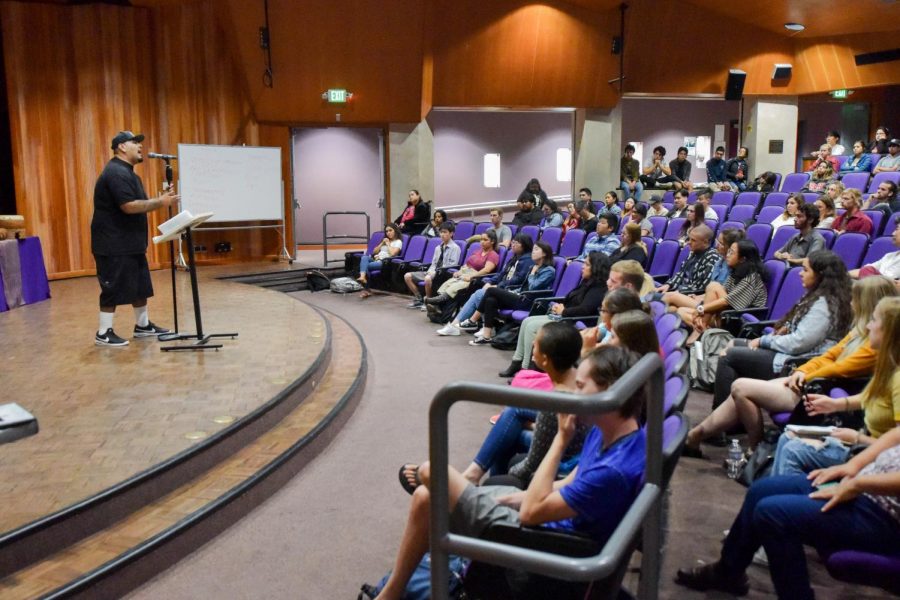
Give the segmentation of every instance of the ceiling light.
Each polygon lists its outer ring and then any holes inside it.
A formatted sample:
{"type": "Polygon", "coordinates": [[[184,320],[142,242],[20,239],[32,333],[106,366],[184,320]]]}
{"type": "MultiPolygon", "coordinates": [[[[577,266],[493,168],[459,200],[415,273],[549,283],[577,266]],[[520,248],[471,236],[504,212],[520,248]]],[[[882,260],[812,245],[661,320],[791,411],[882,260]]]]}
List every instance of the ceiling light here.
{"type": "Polygon", "coordinates": [[[789,30],[798,32],[804,30],[805,26],[802,24],[794,22],[789,22],[784,24],[784,27],[789,30]]]}

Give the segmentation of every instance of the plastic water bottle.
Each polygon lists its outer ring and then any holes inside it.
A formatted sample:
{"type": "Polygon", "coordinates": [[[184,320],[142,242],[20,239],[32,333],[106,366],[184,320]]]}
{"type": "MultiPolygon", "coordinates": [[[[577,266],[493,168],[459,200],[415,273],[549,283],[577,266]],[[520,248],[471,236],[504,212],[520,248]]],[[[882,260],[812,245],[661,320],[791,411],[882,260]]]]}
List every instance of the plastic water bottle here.
{"type": "Polygon", "coordinates": [[[728,451],[726,462],[727,470],[727,474],[730,479],[735,479],[739,476],[743,461],[743,452],[738,439],[732,439],[728,451]]]}

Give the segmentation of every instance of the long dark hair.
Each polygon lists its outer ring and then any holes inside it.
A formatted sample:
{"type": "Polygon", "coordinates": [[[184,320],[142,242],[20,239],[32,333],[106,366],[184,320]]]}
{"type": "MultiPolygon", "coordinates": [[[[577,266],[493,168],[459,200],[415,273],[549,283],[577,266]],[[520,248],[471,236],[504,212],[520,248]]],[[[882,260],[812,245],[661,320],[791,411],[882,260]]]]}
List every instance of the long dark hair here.
{"type": "Polygon", "coordinates": [[[765,271],[759,251],[756,245],[752,240],[745,239],[736,242],[737,246],[738,256],[744,260],[736,266],[733,271],[733,276],[736,281],[740,281],[753,273],[757,273],[762,277],[765,271]]]}
{"type": "Polygon", "coordinates": [[[496,232],[492,229],[488,229],[481,234],[488,237],[491,242],[492,246],[491,250],[496,251],[498,240],[496,232]]]}
{"type": "Polygon", "coordinates": [[[694,219],[687,217],[680,230],[679,237],[687,235],[691,228],[692,228],[705,223],[704,216],[704,211],[699,209],[697,204],[695,204],[686,206],[685,210],[692,209],[694,213],[694,219]]]}
{"type": "Polygon", "coordinates": [[[551,214],[560,212],[559,208],[556,202],[552,199],[548,198],[549,199],[545,200],[543,204],[549,207],[551,212],[551,214]]]}
{"type": "Polygon", "coordinates": [[[591,252],[588,256],[588,262],[590,266],[591,273],[589,281],[589,284],[599,283],[605,287],[609,275],[611,264],[609,257],[604,252],[591,252]]]}
{"type": "Polygon", "coordinates": [[[544,257],[541,266],[552,265],[554,264],[552,247],[545,242],[539,241],[534,244],[541,249],[544,255],[544,257]]]}
{"type": "Polygon", "coordinates": [[[839,338],[845,335],[852,323],[853,318],[851,306],[851,282],[845,265],[841,258],[830,250],[817,250],[808,255],[810,267],[816,275],[816,282],[801,299],[776,325],[776,329],[794,320],[802,319],[819,298],[824,298],[827,302],[833,337],[839,338]]]}
{"type": "Polygon", "coordinates": [[[534,242],[530,235],[523,233],[517,233],[511,240],[517,242],[522,246],[522,252],[520,256],[529,256],[533,248],[534,242]]]}

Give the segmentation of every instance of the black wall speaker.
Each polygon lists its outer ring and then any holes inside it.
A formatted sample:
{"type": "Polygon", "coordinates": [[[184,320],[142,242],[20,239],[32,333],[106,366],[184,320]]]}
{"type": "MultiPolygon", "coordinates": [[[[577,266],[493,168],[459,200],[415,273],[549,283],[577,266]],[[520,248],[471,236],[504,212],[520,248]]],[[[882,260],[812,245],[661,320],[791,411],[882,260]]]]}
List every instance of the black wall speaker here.
{"type": "Polygon", "coordinates": [[[726,86],[725,95],[725,100],[739,100],[742,98],[744,85],[746,77],[746,72],[738,69],[729,69],[728,78],[726,86]]]}
{"type": "Polygon", "coordinates": [[[858,66],[900,60],[900,48],[893,49],[855,55],[855,64],[858,66]]]}
{"type": "Polygon", "coordinates": [[[786,80],[791,78],[792,72],[792,65],[788,63],[776,63],[774,66],[772,76],[772,80],[786,80]]]}

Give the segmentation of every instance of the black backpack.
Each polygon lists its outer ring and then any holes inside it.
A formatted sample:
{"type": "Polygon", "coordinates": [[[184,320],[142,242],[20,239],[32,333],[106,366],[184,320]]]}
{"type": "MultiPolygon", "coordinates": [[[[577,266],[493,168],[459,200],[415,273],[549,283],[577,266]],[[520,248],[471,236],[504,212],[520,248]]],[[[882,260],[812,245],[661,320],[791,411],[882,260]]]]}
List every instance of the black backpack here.
{"type": "Polygon", "coordinates": [[[324,273],[318,270],[312,270],[306,273],[306,278],[307,288],[310,292],[314,292],[328,290],[330,287],[330,280],[324,273]]]}

